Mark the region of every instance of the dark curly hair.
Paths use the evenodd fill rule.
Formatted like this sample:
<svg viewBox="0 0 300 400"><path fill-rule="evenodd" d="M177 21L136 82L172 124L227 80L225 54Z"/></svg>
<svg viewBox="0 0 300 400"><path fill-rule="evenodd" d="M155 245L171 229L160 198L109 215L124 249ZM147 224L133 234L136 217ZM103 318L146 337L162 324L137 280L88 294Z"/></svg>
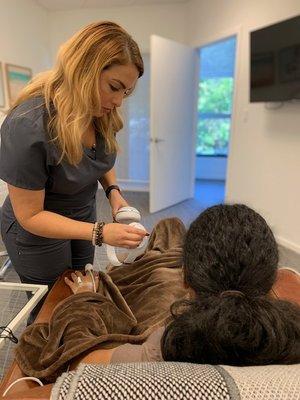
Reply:
<svg viewBox="0 0 300 400"><path fill-rule="evenodd" d="M255 211L244 205L217 205L206 210L192 223L187 233L183 250L184 278L187 285L195 291L195 300L175 302L171 307L172 321L167 327L162 338L162 352L164 360L202 363L236 365L262 365L278 363L290 364L300 362L300 309L298 305L272 298L268 295L275 280L278 262L278 250L274 235L264 219Z"/></svg>

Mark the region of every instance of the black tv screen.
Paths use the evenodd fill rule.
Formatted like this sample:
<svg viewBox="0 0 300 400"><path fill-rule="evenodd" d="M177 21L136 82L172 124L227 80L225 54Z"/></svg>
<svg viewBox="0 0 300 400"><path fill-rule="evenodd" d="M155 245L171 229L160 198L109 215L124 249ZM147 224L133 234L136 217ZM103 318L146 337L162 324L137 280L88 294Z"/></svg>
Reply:
<svg viewBox="0 0 300 400"><path fill-rule="evenodd" d="M250 64L250 102L269 102L284 101L294 99L300 99L300 16L295 17L252 32L250 38L251 42L250 46L251 50Z"/></svg>

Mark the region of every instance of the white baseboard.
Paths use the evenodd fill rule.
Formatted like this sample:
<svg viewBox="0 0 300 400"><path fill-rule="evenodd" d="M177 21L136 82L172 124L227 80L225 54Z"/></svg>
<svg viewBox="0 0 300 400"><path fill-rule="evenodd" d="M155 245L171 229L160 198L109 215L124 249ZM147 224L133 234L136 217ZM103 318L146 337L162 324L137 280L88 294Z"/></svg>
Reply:
<svg viewBox="0 0 300 400"><path fill-rule="evenodd" d="M149 190L149 182L147 181L134 181L123 179L118 179L118 183L123 191L133 191L148 192Z"/></svg>
<svg viewBox="0 0 300 400"><path fill-rule="evenodd" d="M278 244L300 255L300 245L297 244L283 238L279 236L276 236L276 240Z"/></svg>

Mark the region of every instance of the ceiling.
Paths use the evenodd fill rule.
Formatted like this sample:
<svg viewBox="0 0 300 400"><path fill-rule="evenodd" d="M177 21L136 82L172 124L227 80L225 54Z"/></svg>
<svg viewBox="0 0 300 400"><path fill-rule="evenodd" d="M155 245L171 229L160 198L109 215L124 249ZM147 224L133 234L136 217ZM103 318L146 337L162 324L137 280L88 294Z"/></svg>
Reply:
<svg viewBox="0 0 300 400"><path fill-rule="evenodd" d="M104 8L102 7L110 8L112 7L139 6L155 4L164 4L185 3L189 0L35 0L36 3L50 11L63 11L80 9L97 8Z"/></svg>

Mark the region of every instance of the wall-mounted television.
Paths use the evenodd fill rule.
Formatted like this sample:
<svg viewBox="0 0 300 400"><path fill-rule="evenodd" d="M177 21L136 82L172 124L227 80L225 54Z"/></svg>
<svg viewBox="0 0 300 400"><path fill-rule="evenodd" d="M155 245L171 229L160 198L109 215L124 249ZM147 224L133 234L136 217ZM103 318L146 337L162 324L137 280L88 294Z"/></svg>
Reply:
<svg viewBox="0 0 300 400"><path fill-rule="evenodd" d="M250 102L268 102L285 101L295 99L300 99L300 15L295 17L255 31L251 32L250 37L250 47L251 51L250 58Z"/></svg>

